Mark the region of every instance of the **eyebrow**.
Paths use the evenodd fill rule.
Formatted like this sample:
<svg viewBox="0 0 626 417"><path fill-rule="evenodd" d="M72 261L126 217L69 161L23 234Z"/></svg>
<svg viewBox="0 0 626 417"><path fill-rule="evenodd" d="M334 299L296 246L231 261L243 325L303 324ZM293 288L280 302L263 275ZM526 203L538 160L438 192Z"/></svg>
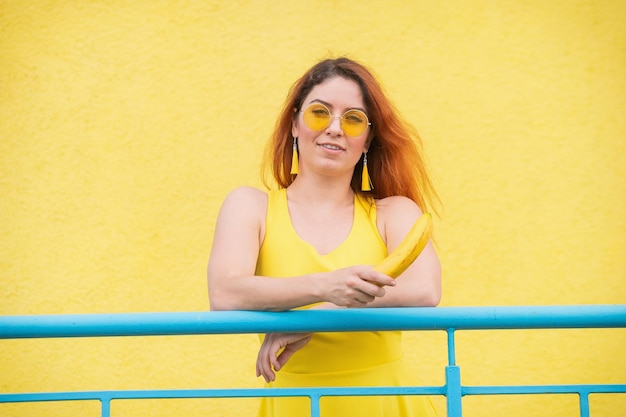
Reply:
<svg viewBox="0 0 626 417"><path fill-rule="evenodd" d="M324 105L330 109L334 109L332 104L320 99L313 99L307 104L309 105L315 103L320 103ZM351 110L359 110L366 114L367 114L367 112L364 108L358 107L351 107L344 110L344 113Z"/></svg>

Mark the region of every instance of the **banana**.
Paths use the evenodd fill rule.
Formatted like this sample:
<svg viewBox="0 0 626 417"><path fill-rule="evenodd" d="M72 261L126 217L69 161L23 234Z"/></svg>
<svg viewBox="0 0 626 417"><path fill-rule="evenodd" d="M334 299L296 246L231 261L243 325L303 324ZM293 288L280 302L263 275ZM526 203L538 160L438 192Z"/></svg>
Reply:
<svg viewBox="0 0 626 417"><path fill-rule="evenodd" d="M416 221L405 237L397 247L384 259L373 268L395 279L410 266L422 251L430 239L432 232L432 215L425 211Z"/></svg>

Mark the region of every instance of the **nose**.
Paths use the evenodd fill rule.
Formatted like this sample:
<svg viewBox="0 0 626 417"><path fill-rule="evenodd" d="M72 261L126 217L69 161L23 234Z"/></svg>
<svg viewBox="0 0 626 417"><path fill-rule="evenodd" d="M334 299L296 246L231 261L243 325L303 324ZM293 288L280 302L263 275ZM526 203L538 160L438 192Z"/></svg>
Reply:
<svg viewBox="0 0 626 417"><path fill-rule="evenodd" d="M340 116L331 116L328 128L329 133L334 134L342 134L343 130L341 125L341 121L342 117Z"/></svg>

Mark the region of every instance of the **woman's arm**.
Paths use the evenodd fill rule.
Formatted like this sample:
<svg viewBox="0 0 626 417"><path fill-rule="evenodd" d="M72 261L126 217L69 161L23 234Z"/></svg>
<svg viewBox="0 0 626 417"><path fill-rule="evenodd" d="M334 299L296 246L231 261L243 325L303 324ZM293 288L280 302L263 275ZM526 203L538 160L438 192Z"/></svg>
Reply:
<svg viewBox="0 0 626 417"><path fill-rule="evenodd" d="M342 306L361 307L386 293L380 286L395 285L393 280L367 266L356 266L329 272L292 277L288 279L258 276L255 273L258 254L263 240L267 207L267 194L251 187L242 187L231 192L224 201L217 220L214 238L207 274L211 310L257 310L280 311L315 303L327 301Z"/></svg>
<svg viewBox="0 0 626 417"><path fill-rule="evenodd" d="M396 279L397 284L394 288L389 288L384 298L378 298L367 306L372 307L417 306L437 306L441 298L441 264L431 240L416 260L409 268ZM404 238L413 224L422 214L420 208L410 199L403 197L390 197L377 201L377 221L379 230L387 245L389 254L397 247Z"/></svg>
<svg viewBox="0 0 626 417"><path fill-rule="evenodd" d="M212 248L207 271L210 305L212 310L231 310L235 309L258 310L282 310L297 306L316 302L320 296L308 278L299 277L289 282L266 277L254 276L259 250L263 239L267 206L267 194L257 189L249 187L240 187L231 192L224 201L217 219Z"/></svg>

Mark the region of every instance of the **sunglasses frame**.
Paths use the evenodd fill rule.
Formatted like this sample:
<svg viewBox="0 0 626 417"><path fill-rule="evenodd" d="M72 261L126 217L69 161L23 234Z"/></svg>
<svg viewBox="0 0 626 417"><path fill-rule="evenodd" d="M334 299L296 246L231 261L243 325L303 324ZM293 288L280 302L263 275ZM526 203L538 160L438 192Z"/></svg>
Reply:
<svg viewBox="0 0 626 417"><path fill-rule="evenodd" d="M359 109L350 109L345 112L340 116L333 116L329 108L325 104L317 102L313 102L298 112L303 114L303 121L308 128L315 131L321 131L329 127L333 120L338 119L340 120L340 125L342 130L346 136L351 137L357 137L363 135L372 124L369 120L367 114L363 111ZM308 125L304 117L304 113L313 106L320 106L327 110L329 115L329 119L327 125L319 129L315 129ZM354 111L361 113L365 118L366 122L366 126L362 133L354 136L348 134L344 127L344 116L350 112Z"/></svg>

